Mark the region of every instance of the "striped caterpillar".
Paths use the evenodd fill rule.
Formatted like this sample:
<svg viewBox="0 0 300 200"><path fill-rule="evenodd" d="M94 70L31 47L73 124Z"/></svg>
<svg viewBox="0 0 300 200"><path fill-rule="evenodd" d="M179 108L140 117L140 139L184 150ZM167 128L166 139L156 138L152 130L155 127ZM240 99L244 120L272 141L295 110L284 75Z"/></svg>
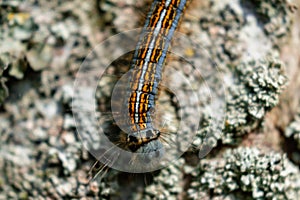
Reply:
<svg viewBox="0 0 300 200"><path fill-rule="evenodd" d="M151 9L149 13L144 27L135 50L131 66L129 86L125 96L129 98L125 100L122 113L124 118L128 119L126 124L121 126L124 126L128 127L127 134L121 139L126 143L129 150L133 152L144 153L147 157L148 161L162 156L163 152L163 146L160 140L161 132L155 128L152 122L151 115L152 112L155 108L155 99L158 92L158 87L161 80L163 66L172 37L185 8L187 1L185 0L155 0L152 4Z"/></svg>

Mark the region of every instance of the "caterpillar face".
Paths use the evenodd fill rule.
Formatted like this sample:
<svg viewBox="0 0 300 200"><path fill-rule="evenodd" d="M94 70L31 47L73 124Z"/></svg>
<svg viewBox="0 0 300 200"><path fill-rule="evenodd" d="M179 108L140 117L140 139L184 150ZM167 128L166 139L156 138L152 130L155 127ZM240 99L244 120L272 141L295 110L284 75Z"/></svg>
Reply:
<svg viewBox="0 0 300 200"><path fill-rule="evenodd" d="M145 129L140 131L128 134L127 137L126 141L128 145L129 150L131 150L132 152L136 152L139 148L141 148L148 145L147 144L155 140L159 140L158 139L160 135L160 131L159 130L151 129ZM151 146L150 144L149 148Z"/></svg>

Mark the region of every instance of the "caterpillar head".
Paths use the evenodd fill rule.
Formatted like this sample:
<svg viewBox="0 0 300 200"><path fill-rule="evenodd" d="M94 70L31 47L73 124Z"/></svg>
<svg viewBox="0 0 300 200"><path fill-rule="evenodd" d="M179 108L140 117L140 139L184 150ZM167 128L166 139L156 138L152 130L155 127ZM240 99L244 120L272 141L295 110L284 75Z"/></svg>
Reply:
<svg viewBox="0 0 300 200"><path fill-rule="evenodd" d="M159 130L154 129L150 128L152 129L147 129L129 134L128 133L127 139L128 145L128 149L133 152L138 153L138 159L142 161L147 163L154 159L160 159L164 154L164 149L163 145L160 140L160 134L161 134Z"/></svg>

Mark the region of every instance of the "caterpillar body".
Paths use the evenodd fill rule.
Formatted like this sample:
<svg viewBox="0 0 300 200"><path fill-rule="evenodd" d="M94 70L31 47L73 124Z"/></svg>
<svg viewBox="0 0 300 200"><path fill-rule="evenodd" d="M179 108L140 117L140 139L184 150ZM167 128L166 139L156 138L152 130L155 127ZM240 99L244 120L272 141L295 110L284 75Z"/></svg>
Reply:
<svg viewBox="0 0 300 200"><path fill-rule="evenodd" d="M146 155L147 160L162 156L163 152L163 146L160 140L161 132L154 127L151 117L151 113L155 108L155 101L162 75L162 71L171 39L178 25L180 19L186 6L187 2L186 0L155 0L152 4L150 11L148 15L133 56L130 72L130 79L122 112L126 122L127 132L122 139L126 143L129 150L133 152L144 153Z"/></svg>

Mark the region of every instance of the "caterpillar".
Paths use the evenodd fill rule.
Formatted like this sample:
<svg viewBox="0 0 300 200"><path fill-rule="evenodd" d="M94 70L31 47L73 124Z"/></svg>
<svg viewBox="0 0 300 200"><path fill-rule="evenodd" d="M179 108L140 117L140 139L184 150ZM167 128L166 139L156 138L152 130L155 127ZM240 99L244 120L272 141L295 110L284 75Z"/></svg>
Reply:
<svg viewBox="0 0 300 200"><path fill-rule="evenodd" d="M126 126L129 128L127 133L121 140L127 143L129 150L133 152L144 153L147 157L148 161L155 157L160 157L163 153L163 146L160 140L161 132L154 127L151 116L155 108L155 101L162 75L162 71L171 39L187 4L187 0L155 0L152 4L150 11L148 15L142 32L139 39L132 61L130 72L130 77L129 86L126 93L126 98L124 104L124 108L122 112L124 118L128 119Z"/></svg>
<svg viewBox="0 0 300 200"><path fill-rule="evenodd" d="M167 55L170 43L185 9L187 4L187 0L154 0L146 19L145 24L138 38L131 61L128 63L129 71L125 75L123 69L116 67L115 69L123 75L116 84L113 90L118 92L113 93L111 97L111 103L117 104L117 106L111 105L111 111L113 115L113 123L110 122L102 124L104 128L104 133L114 145L104 149L104 153L96 153L99 160L104 162L97 174L101 173L106 166L113 166L126 171L143 172L156 170L160 164L161 159L166 157L168 151L163 143L167 140L164 137L166 133L162 130L155 127L152 116L154 114L155 106L162 77L163 66ZM103 120L106 121L108 117L103 115ZM128 162L133 165L128 167Z"/></svg>

